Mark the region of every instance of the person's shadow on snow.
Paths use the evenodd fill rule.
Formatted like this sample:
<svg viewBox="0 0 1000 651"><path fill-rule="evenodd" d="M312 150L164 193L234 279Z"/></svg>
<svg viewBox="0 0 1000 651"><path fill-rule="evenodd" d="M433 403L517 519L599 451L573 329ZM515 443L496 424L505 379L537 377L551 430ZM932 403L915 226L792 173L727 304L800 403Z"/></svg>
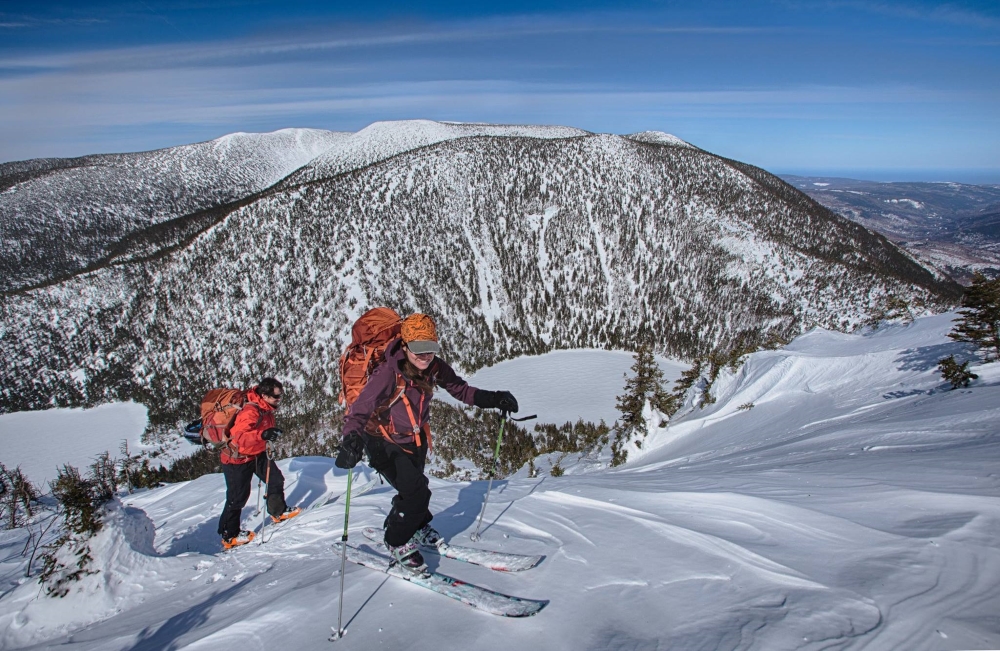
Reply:
<svg viewBox="0 0 1000 651"><path fill-rule="evenodd" d="M482 509L483 503L488 487L488 480L472 481L460 491L457 501L444 510L436 514L432 525L448 540L459 533L468 529L473 529ZM507 484L507 480L494 480L491 498L495 498L498 492ZM483 527L487 528L493 523L488 514L491 509L487 508L487 513L484 517Z"/></svg>
<svg viewBox="0 0 1000 651"><path fill-rule="evenodd" d="M226 601L240 593L247 584L257 577L252 576L246 578L226 589L213 594L209 598L170 618L153 631L149 626L140 632L135 643L128 651L164 651L178 649L184 646L179 643L179 639L188 632L206 623L213 607Z"/></svg>

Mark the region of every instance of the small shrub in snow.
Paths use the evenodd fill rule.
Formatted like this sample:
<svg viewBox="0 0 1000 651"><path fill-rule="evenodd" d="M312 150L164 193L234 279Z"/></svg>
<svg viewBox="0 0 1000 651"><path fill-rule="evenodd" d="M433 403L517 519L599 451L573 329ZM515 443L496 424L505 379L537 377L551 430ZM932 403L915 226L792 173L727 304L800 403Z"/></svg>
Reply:
<svg viewBox="0 0 1000 651"><path fill-rule="evenodd" d="M971 381L978 378L978 375L968 370L969 360L960 364L955 360L954 356L950 356L941 360L938 366L943 378L952 384L952 388L968 387Z"/></svg>
<svg viewBox="0 0 1000 651"><path fill-rule="evenodd" d="M590 453L607 445L609 440L610 428L603 420L598 424L587 422L580 419L575 423L567 422L559 427L553 424L539 424L534 426L534 436L538 455L554 452L575 453Z"/></svg>
<svg viewBox="0 0 1000 651"><path fill-rule="evenodd" d="M500 425L499 415L491 411L458 408L435 400L431 405L431 421L433 425L433 438L434 452L444 470L431 471L434 475L442 478L449 477L447 471L454 466L454 460L465 459L472 461L480 470L480 478L488 477L494 466L494 456ZM504 426L503 440L496 466L496 477L510 476L538 454L534 439L528 431L512 422L506 422Z"/></svg>
<svg viewBox="0 0 1000 651"><path fill-rule="evenodd" d="M114 496L107 494L107 478L93 476L84 478L76 467L65 465L59 471L56 480L50 482L50 488L59 505L63 520L64 530L54 542L47 546L41 557L43 567L39 579L49 596L62 597L68 594L71 584L85 576L98 572L90 567L92 559L88 542L102 527L103 505ZM100 464L100 473L105 471L100 459L91 467L94 472Z"/></svg>
<svg viewBox="0 0 1000 651"><path fill-rule="evenodd" d="M880 322L887 321L902 321L908 323L914 321L914 316L910 304L906 300L895 295L889 295L882 306L876 309L869 318L862 324L871 327L877 327ZM920 304L919 299L913 302Z"/></svg>
<svg viewBox="0 0 1000 651"><path fill-rule="evenodd" d="M737 408L742 411L747 411L751 409L755 406L753 402L750 402L742 404Z"/></svg>
<svg viewBox="0 0 1000 651"><path fill-rule="evenodd" d="M101 503L108 501L113 498L118 489L119 482L118 473L118 462L110 457L109 452L102 452L90 467L90 474L95 498Z"/></svg>
<svg viewBox="0 0 1000 651"><path fill-rule="evenodd" d="M24 475L19 466L11 471L0 462L0 520L5 528L12 529L23 526L33 514L35 504L40 496L38 490Z"/></svg>

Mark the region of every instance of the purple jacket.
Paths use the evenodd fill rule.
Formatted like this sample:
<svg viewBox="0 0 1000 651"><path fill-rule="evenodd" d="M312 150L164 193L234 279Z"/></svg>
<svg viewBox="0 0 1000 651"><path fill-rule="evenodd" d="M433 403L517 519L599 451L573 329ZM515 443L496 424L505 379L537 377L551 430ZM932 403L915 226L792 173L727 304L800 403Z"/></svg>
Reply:
<svg viewBox="0 0 1000 651"><path fill-rule="evenodd" d="M397 375L401 377L400 366L406 356L399 338L389 343L386 349L386 359L372 373L357 399L347 410L343 430L344 436L354 433L363 433L372 414L387 403L397 391ZM471 406L477 389L458 376L450 366L436 357L426 372L432 383L443 388L456 399ZM407 380L404 392L412 407L418 428L425 428L429 420L430 398ZM411 435L413 428L405 403L400 399L394 402L387 415L395 432L405 436Z"/></svg>

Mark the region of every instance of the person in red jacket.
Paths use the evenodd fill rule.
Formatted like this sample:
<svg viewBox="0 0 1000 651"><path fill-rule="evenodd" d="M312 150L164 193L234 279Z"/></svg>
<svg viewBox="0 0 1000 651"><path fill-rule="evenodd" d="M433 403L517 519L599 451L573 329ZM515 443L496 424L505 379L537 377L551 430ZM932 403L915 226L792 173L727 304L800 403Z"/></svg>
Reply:
<svg viewBox="0 0 1000 651"><path fill-rule="evenodd" d="M435 546L442 538L429 524L433 516L428 509L431 493L428 480L423 471L430 446L429 407L435 386L441 387L458 400L468 405L518 412L518 403L509 391L487 391L470 386L446 363L435 355L441 350L433 320L425 314L413 314L403 320L400 337L387 344L384 362L375 368L355 402L351 404L345 416L342 441L335 465L342 468L353 468L367 451L369 464L397 490L387 519L384 540L394 559L403 567L418 573L426 567L417 547L421 544Z"/></svg>
<svg viewBox="0 0 1000 651"><path fill-rule="evenodd" d="M254 539L254 532L241 529L241 513L251 494L254 474L266 483L267 510L275 524L300 514L300 509L287 506L284 495L284 477L275 463L266 453L268 442L277 438L282 432L275 427L275 413L284 395L282 384L274 378L266 377L259 384L248 391L246 404L237 415L231 430L231 445L223 449L221 456L227 491L225 505L219 521L218 533L222 536L223 547L227 549L248 543Z"/></svg>

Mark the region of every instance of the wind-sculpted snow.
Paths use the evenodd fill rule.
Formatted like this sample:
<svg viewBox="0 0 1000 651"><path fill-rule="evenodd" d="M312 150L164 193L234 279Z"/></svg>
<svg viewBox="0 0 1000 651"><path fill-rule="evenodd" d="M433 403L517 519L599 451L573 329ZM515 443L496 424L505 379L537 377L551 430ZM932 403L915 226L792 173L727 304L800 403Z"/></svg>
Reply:
<svg viewBox="0 0 1000 651"><path fill-rule="evenodd" d="M349 565L344 580L344 648L436 650L470 646L488 651L516 648L741 650L992 649L1000 647L995 608L1000 601L1000 481L1000 364L973 364L980 377L969 389L950 391L935 370L937 356L969 352L948 338L953 312L853 335L814 329L780 350L753 353L738 372L725 371L712 388L716 403L681 412L670 426L652 434L624 467L609 470L607 450L596 461L563 454L564 476L531 475L528 467L493 485L478 543L471 542L488 483L431 480L433 525L456 544L545 557L537 567L512 575L428 554L431 569L507 593L550 602L528 621L494 617L379 572ZM288 501L306 510L296 519L266 529L265 543L222 553L215 529L226 491L220 474L122 497L92 548L101 574L86 576L63 600L41 597L34 581L22 582L26 530L0 531L0 648L110 649L237 648L324 649L340 608L340 558L332 548L343 528L347 474L326 457L281 459ZM361 463L350 505L349 543L364 545L363 528L381 526L394 492ZM512 360L493 376L500 385L513 387L538 360ZM258 526L252 502L243 511L244 526ZM564 407L583 412L585 396Z"/></svg>
<svg viewBox="0 0 1000 651"><path fill-rule="evenodd" d="M210 386L249 383L267 371L290 381L299 394L291 409L324 419L337 389L336 362L354 319L373 304L432 313L438 320L449 360L468 370L520 355L576 346L630 350L643 343L686 360L791 336L810 327L853 328L879 312L891 295L931 308L942 305L952 291L880 237L835 216L767 173L687 147L638 142L617 136L595 135L566 138L473 136L450 139L322 180L291 185L256 196L169 255L117 264L54 286L4 298L0 346L8 364L0 388L0 409L12 410L130 398L149 404L153 423L184 418L193 396ZM412 140L413 126L406 123L399 138Z"/></svg>
<svg viewBox="0 0 1000 651"><path fill-rule="evenodd" d="M114 252L130 236L157 225L246 197L277 182L349 134L307 129L287 129L267 134L234 133L208 142L142 153L90 156L77 159L30 161L0 165L0 239L5 243L0 258L0 291L6 292L80 272Z"/></svg>

